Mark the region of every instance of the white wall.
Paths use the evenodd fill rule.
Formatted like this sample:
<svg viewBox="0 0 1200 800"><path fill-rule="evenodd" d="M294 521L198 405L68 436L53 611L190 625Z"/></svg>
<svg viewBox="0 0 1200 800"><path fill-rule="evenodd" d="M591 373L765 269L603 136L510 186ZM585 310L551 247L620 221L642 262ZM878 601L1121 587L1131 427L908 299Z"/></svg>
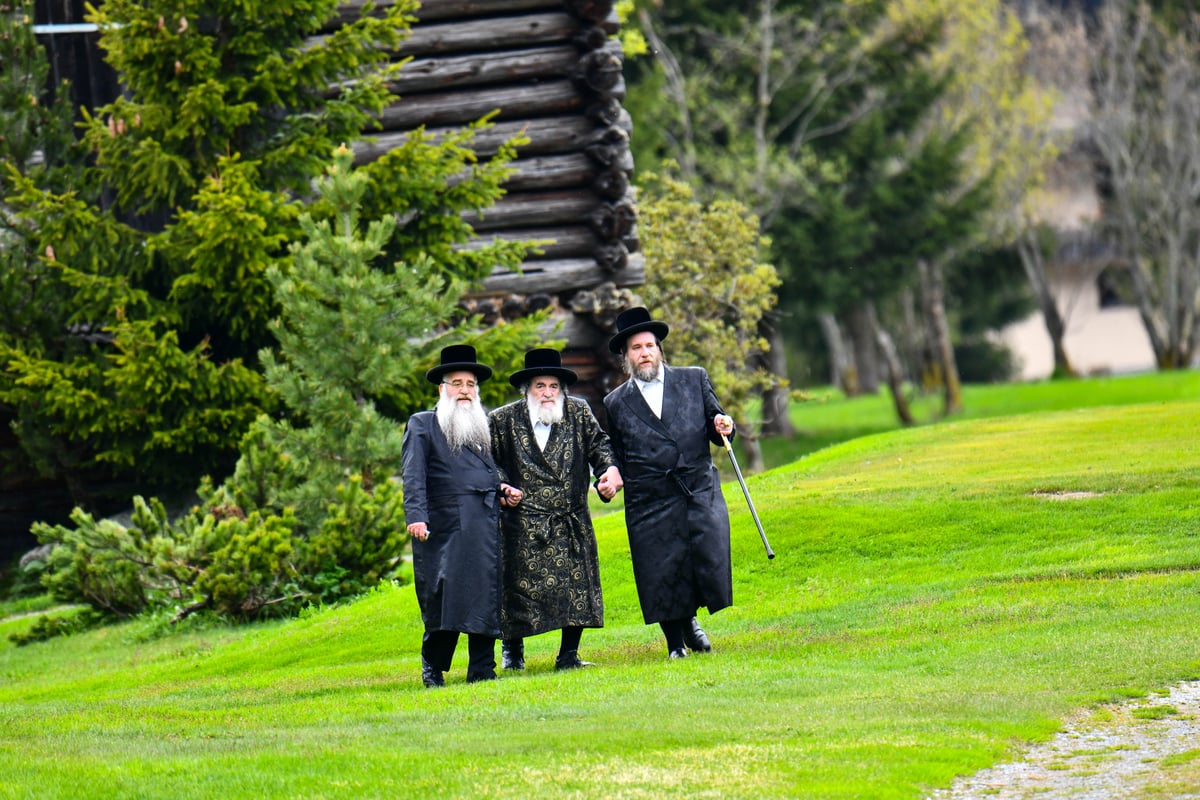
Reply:
<svg viewBox="0 0 1200 800"><path fill-rule="evenodd" d="M1068 282L1059 282L1052 287L1067 328L1064 344L1067 355L1076 371L1081 375L1136 372L1152 370L1156 367L1153 351L1136 309L1131 306L1099 308L1099 292L1093 276L1083 274ZM1013 351L1019 367L1018 379L1033 380L1049 377L1053 370L1053 349L1041 313L1037 312L1024 320L1005 327L997 337Z"/></svg>

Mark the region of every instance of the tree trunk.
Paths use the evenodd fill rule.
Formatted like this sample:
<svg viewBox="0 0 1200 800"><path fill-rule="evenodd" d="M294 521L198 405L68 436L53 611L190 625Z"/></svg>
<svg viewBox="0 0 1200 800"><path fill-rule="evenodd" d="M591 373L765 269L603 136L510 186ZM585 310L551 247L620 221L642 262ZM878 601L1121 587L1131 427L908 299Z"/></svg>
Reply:
<svg viewBox="0 0 1200 800"><path fill-rule="evenodd" d="M1054 359L1053 378L1075 377L1077 373L1071 364L1064 345L1065 325L1049 287L1044 258L1036 238L1036 231L1031 229L1026 231L1018 240L1018 251L1023 267L1034 293L1052 344Z"/></svg>
<svg viewBox="0 0 1200 800"><path fill-rule="evenodd" d="M932 349L941 372L944 402L943 415L948 416L962 411L962 389L953 349L945 307L944 294L944 280L941 264L920 259L918 263L921 279L923 306L934 338Z"/></svg>
<svg viewBox="0 0 1200 800"><path fill-rule="evenodd" d="M755 473L762 472L765 468L760 439L756 436L743 434L738 436L737 440L740 444L746 462L740 465L745 473ZM748 425L740 430L749 430Z"/></svg>
<svg viewBox="0 0 1200 800"><path fill-rule="evenodd" d="M777 311L772 310L764 314L759 323L759 333L768 343L768 350L759 356L762 366L776 379L774 384L762 393L762 435L767 436L780 436L790 438L796 434L789 414L790 392L787 380L786 355L782 333Z"/></svg>
<svg viewBox="0 0 1200 800"><path fill-rule="evenodd" d="M833 386L841 391L847 396L856 396L859 392L857 373L838 322L832 313L822 311L817 317L829 351L830 367L830 381Z"/></svg>
<svg viewBox="0 0 1200 800"><path fill-rule="evenodd" d="M916 424L903 389L903 371L893 339L878 322L878 317L873 304L868 304L867 310L875 335L875 340L882 355L887 374L887 381L898 418L903 425L911 426Z"/></svg>
<svg viewBox="0 0 1200 800"><path fill-rule="evenodd" d="M847 325L853 349L860 391L864 394L876 394L880 388L879 366L879 357L874 326L871 321L871 312L869 303L863 302L852 309L847 321Z"/></svg>

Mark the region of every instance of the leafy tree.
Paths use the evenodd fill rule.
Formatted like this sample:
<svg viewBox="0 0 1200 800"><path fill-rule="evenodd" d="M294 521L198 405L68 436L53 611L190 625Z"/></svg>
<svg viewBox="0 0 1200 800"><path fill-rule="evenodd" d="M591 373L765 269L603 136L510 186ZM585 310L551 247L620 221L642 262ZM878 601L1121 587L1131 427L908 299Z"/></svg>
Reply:
<svg viewBox="0 0 1200 800"><path fill-rule="evenodd" d="M1195 258L1200 237L1200 220L1195 213L1200 173L1200 23L1194 16L1171 31L1153 17L1148 3L1131 1L1110 3L1100 10L1092 47L1086 52L1091 73L1093 107L1087 138L1097 151L1107 201L1104 222L1113 237L1119 257L1128 268L1134 298L1160 369L1189 368L1200 346L1200 262Z"/></svg>
<svg viewBox="0 0 1200 800"><path fill-rule="evenodd" d="M979 223L970 235L948 242L946 248L921 264L921 291L930 333L927 348L935 357L928 360L926 374L932 367L943 390L945 414L961 410L961 387L946 312L947 270L965 270L971 265L998 263L975 258L975 250L1008 246L1032 229L1031 203L1045 179L1047 169L1057 155L1057 138L1050 127L1055 98L1034 80L1027 66L1029 45L1019 20L998 0L976 0L972 2L904 2L898 3L905 14L919 21L932 15L945 20L945 35L929 57L930 68L949 77L947 88L933 110L937 126L949 134L965 130L969 138L955 195L966 195L986 185L987 204L979 209ZM994 294L1011 293L1011 273L974 270L973 282L988 284ZM962 305L969 295L960 294L956 299ZM981 315L986 309L977 306L973 316Z"/></svg>
<svg viewBox="0 0 1200 800"><path fill-rule="evenodd" d="M759 321L774 305L779 279L773 266L761 260L769 244L760 233L757 219L744 204L727 198L702 205L689 184L666 174L643 174L639 199L639 225L643 233L643 249L646 259L647 283L641 288L642 297L671 328L671 335L664 347L672 362L704 365L727 412L735 418L750 460L748 469L762 469L761 453L756 445L757 431L749 412L750 401L775 379L752 358L767 345L758 334Z"/></svg>
<svg viewBox="0 0 1200 800"><path fill-rule="evenodd" d="M674 102L646 107L634 137L635 156L643 164L664 154L681 162L684 176L709 196L725 194L745 199L775 243L774 254L782 279L779 317L770 328L772 354L783 354L782 324L794 326L818 309L844 311L853 307L852 298L869 294L868 284L889 284L894 261L865 261L856 250L883 236L890 220L870 217L860 198L873 190L883 203L891 192L886 182L906 163L908 151L894 127L902 118L910 131L919 124L911 91L923 92L925 108L931 103L927 89L935 83L917 76L919 57L927 52L937 30L891 22L887 2L838 3L815 0L748 0L734 5L696 1L657 9L644 8L639 16L657 58L646 79L652 91L662 90ZM835 253L801 240L811 218L815 235L830 234L848 248ZM782 422L786 417L768 397L763 415ZM839 196L847 181L858 180L863 189ZM640 83L630 91L632 109L642 102ZM867 142L870 135L887 135L893 144ZM646 153L645 142L666 152ZM834 296L836 286L853 293ZM871 158L878 158L877 167L866 167ZM850 227L832 231L831 223ZM846 258L852 271L841 269ZM800 255L817 255L815 262Z"/></svg>
<svg viewBox="0 0 1200 800"><path fill-rule="evenodd" d="M708 196L726 193L746 200L774 242L773 256L783 279L778 317L792 343L812 341L802 328L822 319L841 343L845 323L858 353L855 383L872 390L878 380L872 367L881 331L874 323L900 293L918 288L922 262L937 271L985 241L1001 169L981 156L1003 145L998 162L1013 163L1002 121L1012 127L1024 111L1009 82L1011 60L1021 52L1010 28L973 54L975 61L960 77L954 55L994 34L991 21L1002 19L993 0L965 4L881 2L836 3L819 0L751 0L730 4L692 0L663 7L644 3L637 14L657 59L650 65L635 61L629 104L640 116L633 142L638 163L654 161L664 153L682 162L684 175ZM966 90L972 80L985 97L974 114L949 112L977 108ZM781 352L783 343L772 338L772 352Z"/></svg>

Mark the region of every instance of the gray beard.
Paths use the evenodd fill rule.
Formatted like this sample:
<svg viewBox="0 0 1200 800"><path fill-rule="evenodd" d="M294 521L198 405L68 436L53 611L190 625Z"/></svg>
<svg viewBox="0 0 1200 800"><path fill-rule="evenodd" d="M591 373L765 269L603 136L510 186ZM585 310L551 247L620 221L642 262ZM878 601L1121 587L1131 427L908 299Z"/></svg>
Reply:
<svg viewBox="0 0 1200 800"><path fill-rule="evenodd" d="M543 424L550 425L561 423L564 413L565 395L560 394L556 400L554 408L548 410L542 407L541 403L527 394L527 405L532 416L537 420Z"/></svg>
<svg viewBox="0 0 1200 800"><path fill-rule="evenodd" d="M486 414L479 399L474 397L469 406L462 406L448 394L443 394L439 398L436 408L436 413L439 425L451 449L457 452L468 446L490 452L490 435Z"/></svg>
<svg viewBox="0 0 1200 800"><path fill-rule="evenodd" d="M649 382L654 380L658 377L659 369L664 362L660 360L658 363L642 368L635 365L630 358L625 358L625 368L627 373L635 378L644 382Z"/></svg>

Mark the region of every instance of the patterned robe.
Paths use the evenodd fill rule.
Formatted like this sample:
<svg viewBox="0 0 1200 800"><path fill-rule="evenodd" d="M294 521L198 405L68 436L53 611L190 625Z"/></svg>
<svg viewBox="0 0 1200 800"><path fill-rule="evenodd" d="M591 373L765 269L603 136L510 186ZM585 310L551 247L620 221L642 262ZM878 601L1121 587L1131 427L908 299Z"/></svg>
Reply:
<svg viewBox="0 0 1200 800"><path fill-rule="evenodd" d="M456 453L450 449L433 410L413 414L406 427L402 445L402 467L406 523L427 522L430 534L426 542L412 540L414 579L417 598L426 629L499 636L500 628L500 553L498 476L491 454L464 449Z"/></svg>
<svg viewBox="0 0 1200 800"><path fill-rule="evenodd" d="M634 574L645 623L690 618L701 606L713 613L732 604L729 516L709 445L722 443L712 421L722 411L705 370L694 367L665 367L661 420L650 408L632 378L608 394L604 400L612 443L624 479L625 517Z"/></svg>
<svg viewBox="0 0 1200 800"><path fill-rule="evenodd" d="M584 400L565 397L563 422L553 425L544 451L537 446L525 398L491 411L492 448L502 480L525 492L518 509L502 509L503 573L501 629L504 639L536 635L569 626L603 627L603 605L596 541L588 507L588 494L593 475L598 477L616 463L609 440Z"/></svg>

